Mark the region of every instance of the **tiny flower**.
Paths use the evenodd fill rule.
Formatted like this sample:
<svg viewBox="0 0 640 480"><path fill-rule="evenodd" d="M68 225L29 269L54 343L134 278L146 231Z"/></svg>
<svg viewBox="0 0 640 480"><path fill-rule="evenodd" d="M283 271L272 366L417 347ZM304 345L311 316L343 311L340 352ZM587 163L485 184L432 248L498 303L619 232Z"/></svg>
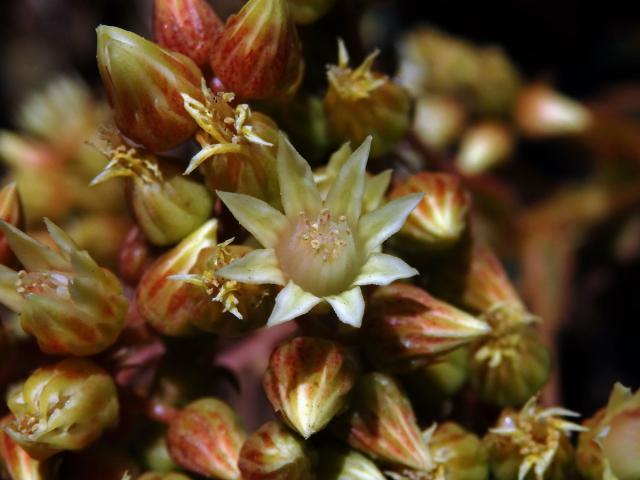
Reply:
<svg viewBox="0 0 640 480"><path fill-rule="evenodd" d="M490 404L500 406L519 406L543 387L548 380L551 366L550 355L548 351L533 328L527 325L511 327L504 327L497 325L491 333L473 345L470 351L470 381L482 400Z"/></svg>
<svg viewBox="0 0 640 480"><path fill-rule="evenodd" d="M46 226L59 251L53 250L7 223L1 222L0 226L12 250L25 269L17 272L0 265L0 301L10 309L20 314L20 321L23 329L36 337L40 347L45 353L82 356L99 353L114 343L122 329L128 303L118 279L109 271L99 267L86 251L81 251L68 235L51 222L45 219Z"/></svg>
<svg viewBox="0 0 640 480"><path fill-rule="evenodd" d="M365 350L370 360L379 368L390 371L412 370L442 354L473 341L489 333L490 329L489 325L444 302L437 300L420 288L400 283L396 283L384 287L378 288L370 298L365 318L366 339L364 343Z"/></svg>
<svg viewBox="0 0 640 480"><path fill-rule="evenodd" d="M154 32L156 41L163 47L180 53L190 58L202 69L208 65L215 45L215 41L224 24L206 0L154 0Z"/></svg>
<svg viewBox="0 0 640 480"><path fill-rule="evenodd" d="M412 130L419 141L427 147L437 150L442 150L450 146L462 133L467 113L461 103L450 97L431 95L419 98L416 102Z"/></svg>
<svg viewBox="0 0 640 480"><path fill-rule="evenodd" d="M584 133L591 125L593 121L591 113L580 103L563 95L544 84L532 84L521 91L517 100L514 113L516 124L524 136L535 138L540 138L578 134Z"/></svg>
<svg viewBox="0 0 640 480"><path fill-rule="evenodd" d="M291 10L294 21L297 23L305 25L310 24L314 22L326 14L333 6L336 2L336 0L289 0L289 7Z"/></svg>
<svg viewBox="0 0 640 480"><path fill-rule="evenodd" d="M200 251L217 245L218 220L213 219L208 221L174 247L152 263L139 283L136 292L136 305L143 318L157 330L165 335L176 336L183 336L195 333L194 321L201 317L208 320L215 305L210 301L206 293L200 289L187 283L171 280L170 276L189 274L200 257Z"/></svg>
<svg viewBox="0 0 640 480"><path fill-rule="evenodd" d="M596 480L602 479L609 480L632 480L640 477L640 388L634 393L629 389L617 382L612 391L607 405L583 424L588 429L580 434L577 451L577 465L580 471L586 478Z"/></svg>
<svg viewBox="0 0 640 480"><path fill-rule="evenodd" d="M240 449L245 440L246 436L235 413L226 403L214 398L204 398L195 401L186 407L171 421L167 435L167 443L169 452L173 460L182 467L204 476L219 478L223 480L236 480L241 477L237 465Z"/></svg>
<svg viewBox="0 0 640 480"><path fill-rule="evenodd" d="M8 416L0 421L0 474L3 470L2 466L6 469L10 479L17 480L54 480L55 466L50 462L42 462L33 458L17 443L4 431L7 426L15 420L12 416Z"/></svg>
<svg viewBox="0 0 640 480"><path fill-rule="evenodd" d="M271 421L261 427L246 440L241 449L238 464L243 480L315 480L315 471L313 455L305 444L303 440L280 423Z"/></svg>
<svg viewBox="0 0 640 480"><path fill-rule="evenodd" d="M274 309L268 321L269 327L301 316L325 300L330 304L341 321L355 327L360 326L364 310L364 302L360 285L387 284L395 280L413 276L418 272L396 257L377 252L380 245L401 227L406 217L419 201L422 195L412 195L400 198L364 215L362 209L365 180L365 167L371 140L365 141L350 157L341 170L324 201L321 197L308 164L293 148L285 137L280 136L277 167L284 213L259 200L246 195L218 191L219 196L235 217L265 248L253 252L217 272L221 277L246 283L281 285L285 287L277 296Z"/></svg>
<svg viewBox="0 0 640 480"><path fill-rule="evenodd" d="M104 430L114 426L118 420L119 406L115 384L107 373L86 359L66 359L56 364L40 368L33 373L24 383L10 390L7 402L9 408L15 417L4 428L5 432L34 458L43 460L63 450L79 450L86 447L102 435Z"/></svg>
<svg viewBox="0 0 640 480"><path fill-rule="evenodd" d="M539 406L537 397L532 397L519 412L509 409L503 411L496 425L483 440L488 449L491 472L497 480L517 479L522 480L532 478L539 480L547 478L559 479L570 478L573 465L573 449L570 439L571 432L585 431L583 427L561 417L576 417L580 415L562 407L543 408Z"/></svg>
<svg viewBox="0 0 640 480"><path fill-rule="evenodd" d="M374 61L379 52L375 51L356 69L349 68L349 57L344 43L340 40L338 44L338 65L329 66L328 73L329 87L324 102L329 127L332 134L338 142L352 141L357 144L363 142L369 134L373 136L372 155L377 156L388 153L405 134L409 128L411 103L408 93L385 75L371 70Z"/></svg>
<svg viewBox="0 0 640 480"><path fill-rule="evenodd" d="M324 428L345 405L349 393L355 381L355 366L344 348L336 342L310 337L299 337L277 347L271 355L268 369L262 382L271 404L284 421L306 439Z"/></svg>
<svg viewBox="0 0 640 480"><path fill-rule="evenodd" d="M22 212L20 198L15 182L7 185L0 190L0 219L14 226L18 226L22 219ZM8 265L13 257L10 247L4 235L0 231L0 265Z"/></svg>
<svg viewBox="0 0 640 480"><path fill-rule="evenodd" d="M152 154L120 144L118 137L109 138L109 132L105 132L99 146L110 161L102 172L92 180L92 186L119 177L128 178L128 183L130 203L138 225L152 244L163 246L173 244L181 240L208 219L213 209L213 200L205 187L197 182L182 176L177 168Z"/></svg>
<svg viewBox="0 0 640 480"><path fill-rule="evenodd" d="M278 138L278 130L276 124L267 116L258 112L253 112L247 104L241 104L233 107L234 94L220 92L215 94L202 83L203 102L186 94L183 95L184 107L196 122L201 130L195 136L202 149L192 159L185 172L188 175L200 166L205 177L208 187L213 190L219 189L252 195L275 205L279 205L279 193L277 175L275 171L275 144Z"/></svg>
<svg viewBox="0 0 640 480"><path fill-rule="evenodd" d="M433 462L416 423L415 415L408 399L391 376L379 373L371 373L360 378L353 392L352 407L342 420L341 432L351 446L386 465L404 467L419 471L430 471L433 467Z"/></svg>
<svg viewBox="0 0 640 480"><path fill-rule="evenodd" d="M120 130L128 137L153 151L164 151L175 147L190 138L196 131L196 124L184 109L181 93L186 93L195 98L201 98L199 89L202 77L198 68L191 59L179 53L170 51L131 32L111 26L100 26L97 30L98 41L97 54L99 71L110 103L114 111L115 122Z"/></svg>
<svg viewBox="0 0 640 480"><path fill-rule="evenodd" d="M515 145L515 140L512 133L506 125L497 121L485 121L472 126L464 132L456 159L456 164L459 171L470 176L481 174L507 161L513 152Z"/></svg>
<svg viewBox="0 0 640 480"><path fill-rule="evenodd" d="M422 255L425 250L437 250L451 246L460 240L467 227L469 209L471 202L458 177L444 173L438 173L420 172L411 176L394 188L389 195L391 199L414 193L424 193L423 199L410 214L407 220L398 233L395 245L400 249L407 252Z"/></svg>
<svg viewBox="0 0 640 480"><path fill-rule="evenodd" d="M211 61L211 65L216 75L226 87L243 99L268 99L289 98L295 94L302 80L304 69L301 46L290 10L288 0L249 0L238 13L230 17L217 40Z"/></svg>
<svg viewBox="0 0 640 480"><path fill-rule="evenodd" d="M465 430L454 422L447 422L428 429L423 435L423 439L428 446L436 466L434 474L434 478L441 478L445 480L486 480L488 476L487 456L479 437ZM441 477L436 476L436 471Z"/></svg>
<svg viewBox="0 0 640 480"><path fill-rule="evenodd" d="M354 450L327 450L321 452L319 461L320 477L323 480L386 480L386 478L378 468L375 463L363 455Z"/></svg>

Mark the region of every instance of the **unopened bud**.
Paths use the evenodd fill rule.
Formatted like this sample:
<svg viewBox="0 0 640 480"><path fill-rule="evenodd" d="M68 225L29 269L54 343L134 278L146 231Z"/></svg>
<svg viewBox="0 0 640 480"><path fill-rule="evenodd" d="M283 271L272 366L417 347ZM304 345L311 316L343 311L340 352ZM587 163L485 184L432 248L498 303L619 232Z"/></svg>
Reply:
<svg viewBox="0 0 640 480"><path fill-rule="evenodd" d="M20 197L15 183L11 183L0 189L0 219L14 226L18 226L19 222L23 221L22 216ZM0 264L4 265L8 265L13 257L10 247L4 235L0 231Z"/></svg>
<svg viewBox="0 0 640 480"><path fill-rule="evenodd" d="M532 84L521 91L516 104L514 112L516 123L523 135L533 138L541 138L581 134L585 132L591 125L592 121L591 113L582 105L576 101L565 96L544 84Z"/></svg>
<svg viewBox="0 0 640 480"><path fill-rule="evenodd" d="M15 418L6 425L5 432L34 458L43 460L63 450L77 450L85 448L101 436L104 430L114 426L118 420L119 406L115 384L107 373L88 360L80 359L68 359L51 366L39 368L21 385L16 387L10 391L7 403Z"/></svg>
<svg viewBox="0 0 640 480"><path fill-rule="evenodd" d="M147 262L151 260L150 246L140 228L134 224L130 229L120 247L118 263L118 272L125 282L134 285L138 284L145 271L147 266Z"/></svg>
<svg viewBox="0 0 640 480"><path fill-rule="evenodd" d="M180 53L190 58L202 69L208 65L214 48L216 39L223 27L222 21L206 0L155 0L154 7L154 32L156 41L163 47Z"/></svg>
<svg viewBox="0 0 640 480"><path fill-rule="evenodd" d="M458 177L450 174L421 172L413 175L393 189L390 193L390 198L395 198L414 193L424 193L423 197L393 240L395 246L410 255L421 254L426 250L437 250L452 246L460 240L467 227L468 213L471 202Z"/></svg>
<svg viewBox="0 0 640 480"><path fill-rule="evenodd" d="M285 426L277 422L270 421L261 427L247 439L242 447L238 463L243 480L315 480L314 456L305 444L303 440Z"/></svg>
<svg viewBox="0 0 640 480"><path fill-rule="evenodd" d="M195 98L201 98L200 87L202 76L198 68L191 59L179 53L170 51L133 33L116 27L100 26L97 30L98 41L97 54L99 71L110 103L114 111L115 122L120 130L128 137L153 151L163 151L173 148L187 140L195 133L197 126L184 108L181 94L185 93Z"/></svg>
<svg viewBox="0 0 640 480"><path fill-rule="evenodd" d="M430 95L418 99L416 103L412 129L417 138L427 147L437 150L441 150L451 145L459 136L464 126L466 112L462 104L451 97Z"/></svg>
<svg viewBox="0 0 640 480"><path fill-rule="evenodd" d="M448 480L486 480L488 476L488 466L486 452L479 438L475 435L465 430L454 422L447 422L433 427L423 434L424 441L428 446L436 466L435 470L443 476L439 477L434 474L434 478L442 478Z"/></svg>
<svg viewBox="0 0 640 480"><path fill-rule="evenodd" d="M385 75L371 70L378 52L374 52L366 58L360 66L354 69L349 67L349 57L344 43L339 40L338 64L329 67L328 72L329 87L324 102L329 129L335 140L339 143L351 141L355 144L361 144L369 135L374 136L370 155L379 156L388 153L406 133L410 125L410 110L411 104L408 92Z"/></svg>
<svg viewBox="0 0 640 480"><path fill-rule="evenodd" d="M114 343L122 329L128 303L119 280L109 271L99 267L86 251L81 251L66 233L49 221L45 220L50 236L58 248L59 252L53 250L7 223L1 223L0 226L12 250L25 269L17 272L0 265L0 301L15 312L19 312L22 329L35 336L40 347L45 353L82 356L99 353Z"/></svg>
<svg viewBox="0 0 640 480"><path fill-rule="evenodd" d="M268 99L289 98L295 94L302 80L304 69L301 46L290 10L288 0L249 0L238 13L229 18L216 43L211 64L215 74L222 82L226 88L234 92L242 99Z"/></svg>
<svg viewBox="0 0 640 480"><path fill-rule="evenodd" d="M433 465L429 452L422 440L413 409L407 397L392 377L381 373L371 373L360 378L354 389L351 410L341 419L344 423L341 432L352 447L387 465L405 467L416 470L429 471Z"/></svg>
<svg viewBox="0 0 640 480"><path fill-rule="evenodd" d="M171 421L167 437L168 450L173 460L182 467L206 477L215 477L224 480L236 480L240 478L240 472L237 465L240 449L245 440L246 435L235 413L226 403L214 398L203 398L192 403L185 408Z"/></svg>
<svg viewBox="0 0 640 480"><path fill-rule="evenodd" d="M440 355L477 339L489 333L490 329L488 324L446 303L433 298L425 290L406 284L396 283L391 285L378 288L371 297L368 304L365 318L366 340L364 347L369 359L379 368L389 371L407 371L424 364Z"/></svg>
<svg viewBox="0 0 640 480"><path fill-rule="evenodd" d="M472 126L464 133L456 160L457 169L464 174L470 176L481 174L507 161L513 152L515 146L515 142L512 134L505 124L495 121L486 121Z"/></svg>
<svg viewBox="0 0 640 480"><path fill-rule="evenodd" d="M299 337L281 345L273 351L263 383L267 396L275 410L283 419L288 424L306 439L324 428L334 416L342 410L355 380L356 369L345 348L336 342L310 337Z"/></svg>
<svg viewBox="0 0 640 480"><path fill-rule="evenodd" d="M322 480L386 480L386 478L373 461L354 450L327 450L321 452L320 456L319 467L320 473L319 478Z"/></svg>

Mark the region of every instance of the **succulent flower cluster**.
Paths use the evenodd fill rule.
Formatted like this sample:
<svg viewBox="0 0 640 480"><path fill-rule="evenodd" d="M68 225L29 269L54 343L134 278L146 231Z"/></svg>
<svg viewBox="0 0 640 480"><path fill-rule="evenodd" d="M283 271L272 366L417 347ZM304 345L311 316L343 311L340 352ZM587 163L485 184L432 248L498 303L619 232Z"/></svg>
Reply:
<svg viewBox="0 0 640 480"><path fill-rule="evenodd" d="M324 97L314 86L298 28L313 29L316 21L340 7L342 0L249 0L226 20L206 0L154 0L154 40L105 24L97 28L97 63L110 109L95 100L74 80L59 81L24 108L24 135L0 132L0 154L7 163L8 179L0 194L0 386L8 409L0 408L0 478L12 480L98 479L183 480L206 478L226 480L571 480L578 471L588 479L640 479L640 395L616 384L608 405L581 426L562 417L578 415L562 407L545 407L542 392L550 377L552 351L538 328L546 319L533 315L496 252L504 252L486 212L486 193L472 180L510 159L519 138L582 134L592 125L589 111L543 84L528 84L500 49L475 46L438 31L420 28L406 35L400 46L400 70L395 78L382 72L375 50L354 67L344 40L338 39L338 58L322 78ZM440 160L457 144L453 162ZM572 432L581 432L576 449ZM514 127L504 120L513 112Z"/></svg>

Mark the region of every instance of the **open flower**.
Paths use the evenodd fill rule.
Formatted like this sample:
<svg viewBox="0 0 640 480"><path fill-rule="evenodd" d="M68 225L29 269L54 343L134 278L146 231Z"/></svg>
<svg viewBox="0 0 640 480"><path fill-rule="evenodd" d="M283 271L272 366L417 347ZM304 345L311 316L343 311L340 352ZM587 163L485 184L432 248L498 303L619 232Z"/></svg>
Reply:
<svg viewBox="0 0 640 480"><path fill-rule="evenodd" d="M386 285L395 280L414 276L418 272L398 258L378 252L380 245L400 228L408 215L421 199L422 193L399 198L371 212L362 215L362 201L365 185L365 168L371 144L371 137L367 138L342 167L325 200L321 197L308 164L281 133L278 148L277 169L284 213L255 198L246 195L219 191L219 196L235 217L265 248L254 251L218 271L219 276L246 283L271 283L285 286L276 299L275 306L268 321L269 326L288 321L306 313L323 301L329 302L341 322L357 327L361 324L364 308L364 302L360 286L365 285Z"/></svg>

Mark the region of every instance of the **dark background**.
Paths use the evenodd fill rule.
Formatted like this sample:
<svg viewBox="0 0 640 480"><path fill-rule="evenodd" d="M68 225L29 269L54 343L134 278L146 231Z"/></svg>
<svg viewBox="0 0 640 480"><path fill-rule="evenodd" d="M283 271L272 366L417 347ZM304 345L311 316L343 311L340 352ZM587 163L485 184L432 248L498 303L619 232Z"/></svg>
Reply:
<svg viewBox="0 0 640 480"><path fill-rule="evenodd" d="M580 99L597 97L613 87L640 81L640 4L627 1L589 2L575 0L511 0L488 2L474 2L443 0L400 0L393 2L378 2L374 7L379 18L385 19L376 37L383 54L383 63L392 69L394 60L394 42L400 31L415 24L428 22L446 31L484 44L493 43L501 45L529 79L543 78L550 80L563 92ZM613 382L619 379L634 389L640 386L640 268L637 261L619 264L600 248L608 233L606 227L594 233L579 251L570 320L560 339L563 400L566 406L588 415L605 402ZM2 0L0 7L0 128L12 128L13 113L26 94L61 72L76 72L100 90L95 63L95 26L101 23L116 25L149 36L151 0ZM358 0L337 0L342 3L318 28L329 39L338 35L353 36L351 19L363 6ZM550 156L548 168L569 180L580 173L565 167L564 159ZM335 40L331 40L325 48L313 52L319 66L335 58ZM227 12L235 11L243 1L221 1ZM537 187L539 196L544 195L544 186ZM535 154L548 152L530 147Z"/></svg>

